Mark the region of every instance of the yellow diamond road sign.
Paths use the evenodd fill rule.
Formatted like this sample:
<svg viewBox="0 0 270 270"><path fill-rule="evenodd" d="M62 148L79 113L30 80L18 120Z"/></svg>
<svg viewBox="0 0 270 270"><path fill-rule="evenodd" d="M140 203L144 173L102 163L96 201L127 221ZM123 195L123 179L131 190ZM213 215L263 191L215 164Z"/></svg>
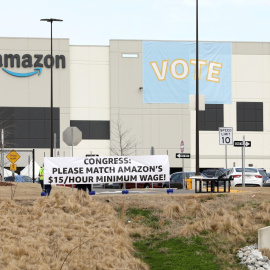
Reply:
<svg viewBox="0 0 270 270"><path fill-rule="evenodd" d="M14 164L20 157L20 155L15 151L13 150L6 156L9 161Z"/></svg>

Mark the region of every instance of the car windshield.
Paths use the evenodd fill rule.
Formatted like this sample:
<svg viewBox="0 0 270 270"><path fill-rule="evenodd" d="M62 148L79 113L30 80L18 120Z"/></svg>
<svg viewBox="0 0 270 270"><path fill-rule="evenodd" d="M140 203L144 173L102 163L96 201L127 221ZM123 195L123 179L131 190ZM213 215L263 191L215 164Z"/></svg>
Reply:
<svg viewBox="0 0 270 270"><path fill-rule="evenodd" d="M245 172L249 172L256 173L258 172L256 168L245 168ZM238 172L242 172L242 168L235 168L235 171Z"/></svg>

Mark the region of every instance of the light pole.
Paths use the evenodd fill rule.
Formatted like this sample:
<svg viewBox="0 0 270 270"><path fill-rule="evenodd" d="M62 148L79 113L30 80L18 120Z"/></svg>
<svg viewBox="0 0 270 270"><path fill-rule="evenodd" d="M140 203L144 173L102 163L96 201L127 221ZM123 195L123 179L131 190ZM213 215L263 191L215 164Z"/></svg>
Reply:
<svg viewBox="0 0 270 270"><path fill-rule="evenodd" d="M42 19L39 21L43 21L50 22L51 24L51 53L50 57L51 63L51 97L51 137L50 135L51 139L50 156L53 157L53 65L54 63L53 58L53 54L52 35L52 25L54 21L58 21L61 22L64 20L51 18L49 19Z"/></svg>
<svg viewBox="0 0 270 270"><path fill-rule="evenodd" d="M198 65L198 25L198 0L196 0L196 175L200 175L199 166L199 82Z"/></svg>

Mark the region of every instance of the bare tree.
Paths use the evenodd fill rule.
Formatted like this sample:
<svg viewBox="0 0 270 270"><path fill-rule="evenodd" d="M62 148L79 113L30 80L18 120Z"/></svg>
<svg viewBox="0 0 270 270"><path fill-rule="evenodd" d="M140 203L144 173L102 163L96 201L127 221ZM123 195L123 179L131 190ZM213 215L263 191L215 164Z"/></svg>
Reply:
<svg viewBox="0 0 270 270"><path fill-rule="evenodd" d="M110 147L111 153L112 153L117 156L127 156L135 153L136 141L135 137L132 133L131 129L125 129L122 122L118 115L117 121L115 122L111 121L111 142Z"/></svg>

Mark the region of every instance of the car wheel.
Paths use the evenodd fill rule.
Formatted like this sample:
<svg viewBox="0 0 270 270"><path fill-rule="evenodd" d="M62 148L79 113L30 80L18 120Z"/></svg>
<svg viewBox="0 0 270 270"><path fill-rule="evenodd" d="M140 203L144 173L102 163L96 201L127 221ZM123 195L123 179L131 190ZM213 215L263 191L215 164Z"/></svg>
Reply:
<svg viewBox="0 0 270 270"><path fill-rule="evenodd" d="M162 188L168 188L166 184L162 186L164 187Z"/></svg>
<svg viewBox="0 0 270 270"><path fill-rule="evenodd" d="M150 185L149 184L145 184L144 188L145 187L146 188L150 188Z"/></svg>

